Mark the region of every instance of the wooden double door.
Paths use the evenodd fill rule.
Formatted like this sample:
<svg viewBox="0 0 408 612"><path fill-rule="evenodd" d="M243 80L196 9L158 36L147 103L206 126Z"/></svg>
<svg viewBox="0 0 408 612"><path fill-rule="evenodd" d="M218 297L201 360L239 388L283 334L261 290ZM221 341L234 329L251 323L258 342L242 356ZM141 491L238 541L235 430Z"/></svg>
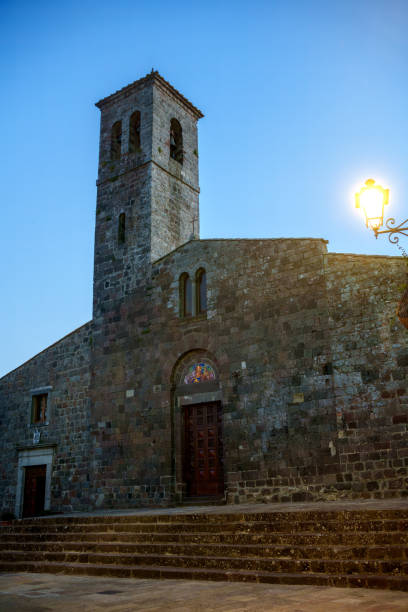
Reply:
<svg viewBox="0 0 408 612"><path fill-rule="evenodd" d="M221 495L224 491L223 471L222 418L222 411L220 401L185 406L185 445L184 468L184 477L187 487L187 494L191 496L202 496Z"/></svg>
<svg viewBox="0 0 408 612"><path fill-rule="evenodd" d="M23 517L35 516L40 514L44 511L46 476L46 465L36 465L34 466L27 466L25 469L24 494L23 505Z"/></svg>

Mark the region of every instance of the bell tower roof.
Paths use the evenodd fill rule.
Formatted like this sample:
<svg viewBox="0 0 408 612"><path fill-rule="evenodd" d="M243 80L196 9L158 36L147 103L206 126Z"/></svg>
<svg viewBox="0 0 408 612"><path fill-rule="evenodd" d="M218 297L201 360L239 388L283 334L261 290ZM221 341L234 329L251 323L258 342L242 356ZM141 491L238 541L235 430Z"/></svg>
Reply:
<svg viewBox="0 0 408 612"><path fill-rule="evenodd" d="M193 116L197 119L204 117L203 113L197 108L177 90L156 71L152 70L152 72L115 92L112 94L98 101L95 106L101 109L107 104L116 102L119 99L130 94L137 89L145 87L149 83L153 83L165 91L169 95L174 98L193 114Z"/></svg>

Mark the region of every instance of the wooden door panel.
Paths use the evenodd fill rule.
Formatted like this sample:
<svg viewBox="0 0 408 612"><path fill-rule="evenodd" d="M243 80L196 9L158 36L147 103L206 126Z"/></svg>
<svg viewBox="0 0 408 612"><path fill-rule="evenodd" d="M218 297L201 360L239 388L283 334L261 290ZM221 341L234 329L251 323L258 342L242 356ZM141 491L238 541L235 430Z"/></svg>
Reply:
<svg viewBox="0 0 408 612"><path fill-rule="evenodd" d="M215 495L223 493L222 447L222 419L221 406L217 401L206 404L189 405L185 409L185 476L188 494L193 495Z"/></svg>
<svg viewBox="0 0 408 612"><path fill-rule="evenodd" d="M25 468L24 496L23 503L23 517L34 516L40 514L44 510L45 494L46 472L46 465L39 465L35 466L29 466Z"/></svg>

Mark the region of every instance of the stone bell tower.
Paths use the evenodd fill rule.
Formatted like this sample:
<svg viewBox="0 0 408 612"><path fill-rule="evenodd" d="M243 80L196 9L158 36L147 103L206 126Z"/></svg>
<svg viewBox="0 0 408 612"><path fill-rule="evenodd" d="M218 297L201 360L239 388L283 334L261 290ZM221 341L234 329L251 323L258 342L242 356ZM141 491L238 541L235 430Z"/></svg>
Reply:
<svg viewBox="0 0 408 612"><path fill-rule="evenodd" d="M156 72L151 73L98 102L96 106L101 110L101 120L95 239L94 276L94 317L105 303L122 299L142 284L149 275L151 263L191 239L194 226L195 237L199 236L199 203L197 121L204 115Z"/></svg>

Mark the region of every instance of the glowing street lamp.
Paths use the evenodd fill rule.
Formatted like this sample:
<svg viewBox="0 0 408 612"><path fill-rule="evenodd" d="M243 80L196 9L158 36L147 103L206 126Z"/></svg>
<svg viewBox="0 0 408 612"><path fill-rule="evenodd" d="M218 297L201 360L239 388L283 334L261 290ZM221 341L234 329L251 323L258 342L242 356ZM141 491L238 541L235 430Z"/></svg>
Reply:
<svg viewBox="0 0 408 612"><path fill-rule="evenodd" d="M385 223L387 229L380 230L384 222L384 208L389 202L389 189L385 189L380 185L375 183L374 179L368 179L358 193L355 194L355 202L356 208L362 208L364 213L367 227L373 230L376 238L381 234L388 234L389 241L394 244L398 243L399 239L395 234L402 234L408 237L408 219L396 226L394 217L387 219Z"/></svg>
<svg viewBox="0 0 408 612"><path fill-rule="evenodd" d="M387 230L379 230L383 226L384 216L384 206L388 204L389 200L389 189L385 189L380 185L376 185L374 179L367 179L365 184L355 196L356 208L362 208L366 219L366 226L374 231L376 239L379 234L388 234L389 241L394 244L398 244L400 238L395 234L400 234L408 236L408 219L407 219L395 227L395 219L391 218L386 221ZM398 305L396 313L401 323L408 329L408 288L406 288Z"/></svg>
<svg viewBox="0 0 408 612"><path fill-rule="evenodd" d="M376 185L374 179L368 179L358 193L355 194L356 208L362 208L366 219L366 226L376 232L383 225L384 211L384 206L388 204L389 200L389 189L384 189L381 185Z"/></svg>

